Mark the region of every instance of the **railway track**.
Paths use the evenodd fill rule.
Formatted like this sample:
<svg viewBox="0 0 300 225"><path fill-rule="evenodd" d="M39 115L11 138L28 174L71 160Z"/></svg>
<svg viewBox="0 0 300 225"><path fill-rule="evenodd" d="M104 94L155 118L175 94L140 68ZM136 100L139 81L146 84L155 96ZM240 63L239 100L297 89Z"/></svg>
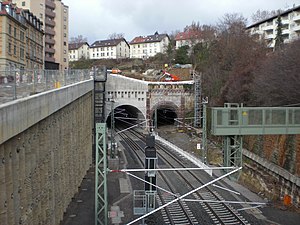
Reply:
<svg viewBox="0 0 300 225"><path fill-rule="evenodd" d="M199 200L198 206L200 205L209 216L211 221L210 224L250 224L237 210L227 203L221 203L225 200L217 191L210 188L204 188L199 191L195 192L191 195L195 201ZM184 201L177 201L162 210L163 219L166 224L200 224L190 207L188 202ZM186 167L182 160L181 160L174 156L175 154L156 142L156 146L158 157L167 165L172 168ZM186 172L175 171L176 175L185 182L186 186L190 191L200 186L195 186L195 181L202 186L204 184L199 178L197 174L193 171L184 171ZM145 136L133 130L131 130L121 135L128 145L128 142L133 150L143 150L133 139L139 139L144 142ZM165 204L175 199L175 195L158 192L156 199L159 205ZM172 193L176 193L176 190L163 173L158 172L158 173L162 180L166 183L167 187ZM136 157L139 158L140 164L143 168L143 160L140 155L136 153ZM190 181L194 179L194 183ZM202 202L206 200L210 202Z"/></svg>
<svg viewBox="0 0 300 225"><path fill-rule="evenodd" d="M185 202L182 202L178 201L180 202L175 202L167 207L163 208L161 211L163 217L164 223L165 224L175 225L176 224L198 224L197 220ZM122 138L126 143L132 149L135 154L135 156L138 160L141 168L143 168L143 164L144 160L138 152L142 151L143 152L144 152L143 148L137 144L137 143L128 136L128 133L122 133L124 134L120 134ZM158 190L158 194L156 196L156 200L157 202L160 206L165 204L175 199L175 196L170 194L165 194ZM172 193L174 190L170 183L167 179L162 173L158 172L159 176L163 179L168 188Z"/></svg>

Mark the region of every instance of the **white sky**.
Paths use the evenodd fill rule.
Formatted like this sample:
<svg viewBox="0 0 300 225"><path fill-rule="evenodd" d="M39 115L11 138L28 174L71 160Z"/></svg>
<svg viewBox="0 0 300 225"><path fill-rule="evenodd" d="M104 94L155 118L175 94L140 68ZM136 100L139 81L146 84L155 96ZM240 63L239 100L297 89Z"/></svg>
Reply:
<svg viewBox="0 0 300 225"><path fill-rule="evenodd" d="M237 13L241 14L248 19L248 25L251 24L251 15L258 10L274 10L281 9L285 10L294 6L300 6L300 0L61 0L65 5L69 6L69 37L76 37L80 35L87 38L90 45L95 41L107 39L110 34L115 33L124 33L126 40L130 42L135 37L140 35L144 36L154 34L156 30L160 33L170 33L176 30L182 30L186 25L190 25L193 21L208 25L214 25L219 22L226 13Z"/></svg>

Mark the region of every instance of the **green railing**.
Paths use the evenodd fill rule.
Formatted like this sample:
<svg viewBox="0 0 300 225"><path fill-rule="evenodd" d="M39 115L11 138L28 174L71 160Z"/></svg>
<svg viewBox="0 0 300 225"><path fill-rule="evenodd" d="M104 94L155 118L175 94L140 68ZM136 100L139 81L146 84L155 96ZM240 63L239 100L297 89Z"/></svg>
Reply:
<svg viewBox="0 0 300 225"><path fill-rule="evenodd" d="M213 135L252 135L275 134L300 134L300 107L233 107L220 107L212 108L212 131L211 129Z"/></svg>

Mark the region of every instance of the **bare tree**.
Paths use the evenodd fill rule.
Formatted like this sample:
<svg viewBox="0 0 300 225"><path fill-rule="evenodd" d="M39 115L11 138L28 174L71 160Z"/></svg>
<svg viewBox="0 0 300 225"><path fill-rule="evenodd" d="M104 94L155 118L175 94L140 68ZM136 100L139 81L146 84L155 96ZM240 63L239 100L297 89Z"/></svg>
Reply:
<svg viewBox="0 0 300 225"><path fill-rule="evenodd" d="M252 13L251 19L253 23L255 23L272 17L277 15L282 11L278 10L269 11L265 10L257 10L253 15Z"/></svg>
<svg viewBox="0 0 300 225"><path fill-rule="evenodd" d="M204 55L206 59L206 63L202 64L204 94L211 99L210 103L213 105L223 105L224 102L248 102L250 98L249 91L249 85L252 81L253 76L253 72L260 60L265 57L265 49L260 42L256 42L254 38L249 33L245 32L246 23L246 19L240 15L236 14L226 14L217 26L217 37L208 47L208 52Z"/></svg>
<svg viewBox="0 0 300 225"><path fill-rule="evenodd" d="M76 37L71 37L71 38L69 42L69 43L73 44L74 43L80 43L87 42L87 38L82 36L83 35L79 35Z"/></svg>
<svg viewBox="0 0 300 225"><path fill-rule="evenodd" d="M108 39L120 39L124 38L124 33L113 33L109 35L108 34Z"/></svg>
<svg viewBox="0 0 300 225"><path fill-rule="evenodd" d="M255 99L252 100L253 104L269 106L280 106L300 103L300 64L298 63L300 55L300 39L291 43L284 48L280 51L277 51L270 54L266 60L262 62L262 63L255 73L254 81L251 88Z"/></svg>

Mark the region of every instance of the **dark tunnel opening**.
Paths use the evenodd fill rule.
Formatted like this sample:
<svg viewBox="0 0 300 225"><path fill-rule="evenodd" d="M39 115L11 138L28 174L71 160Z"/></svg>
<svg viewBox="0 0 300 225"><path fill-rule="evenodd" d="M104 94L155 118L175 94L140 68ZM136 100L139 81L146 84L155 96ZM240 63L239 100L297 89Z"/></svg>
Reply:
<svg viewBox="0 0 300 225"><path fill-rule="evenodd" d="M120 106L114 109L114 124L115 128L118 128L123 127L123 128L132 126L138 123L140 123L144 121L145 119L142 115L141 117L142 114L136 107L128 105L122 105L124 106ZM109 127L110 129L112 125L111 122L111 112L109 116L108 116L106 121L108 129Z"/></svg>
<svg viewBox="0 0 300 225"><path fill-rule="evenodd" d="M177 115L175 111L171 109L165 108L160 108L156 110L156 114L157 114L156 116L154 111L153 118L153 120L154 122L156 117L157 119L157 127L168 125L175 125L175 120L177 117Z"/></svg>

